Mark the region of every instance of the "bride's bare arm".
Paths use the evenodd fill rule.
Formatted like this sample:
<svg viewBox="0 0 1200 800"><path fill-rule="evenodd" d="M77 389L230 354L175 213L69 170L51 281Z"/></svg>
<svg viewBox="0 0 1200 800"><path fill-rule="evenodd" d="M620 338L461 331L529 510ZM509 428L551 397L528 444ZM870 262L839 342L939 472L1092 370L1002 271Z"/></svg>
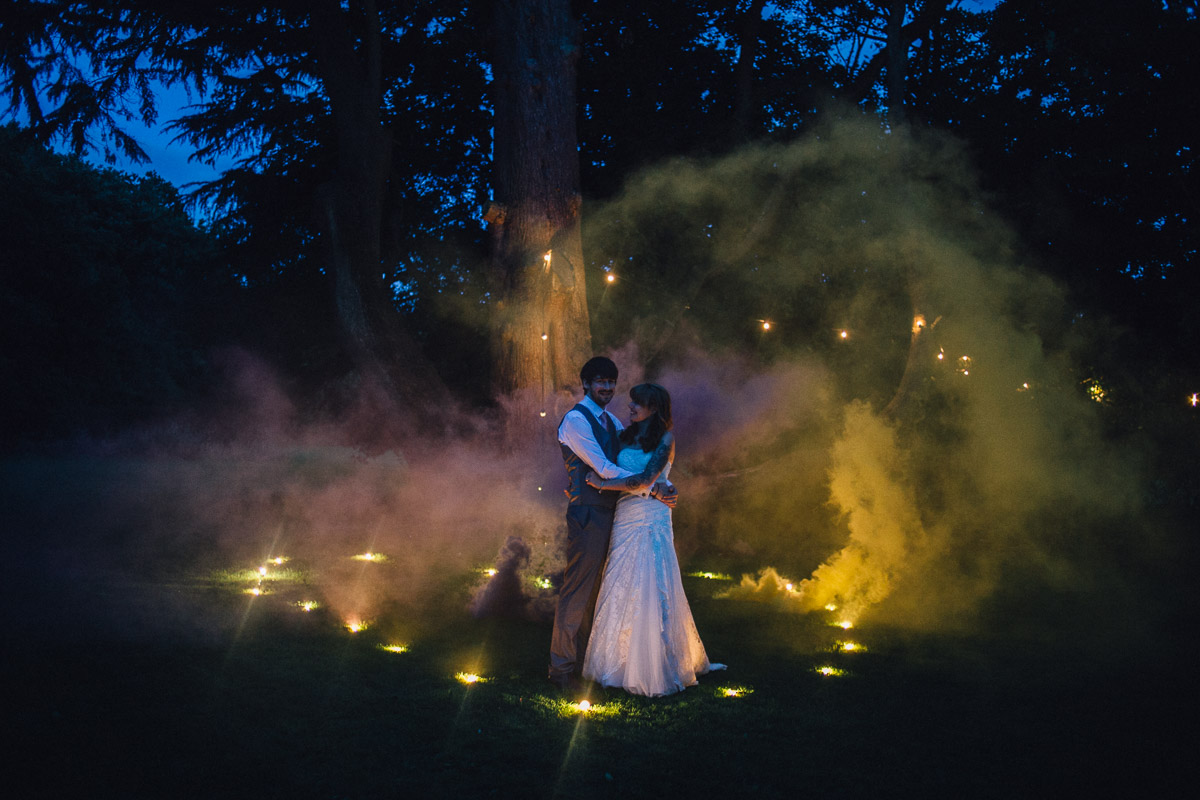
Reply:
<svg viewBox="0 0 1200 800"><path fill-rule="evenodd" d="M672 461L674 453L674 439L671 433L667 431L651 456L647 465L643 471L630 477L601 480L593 472L589 472L585 479L590 486L599 489L609 489L632 493L640 493L652 487L656 482L668 463Z"/></svg>

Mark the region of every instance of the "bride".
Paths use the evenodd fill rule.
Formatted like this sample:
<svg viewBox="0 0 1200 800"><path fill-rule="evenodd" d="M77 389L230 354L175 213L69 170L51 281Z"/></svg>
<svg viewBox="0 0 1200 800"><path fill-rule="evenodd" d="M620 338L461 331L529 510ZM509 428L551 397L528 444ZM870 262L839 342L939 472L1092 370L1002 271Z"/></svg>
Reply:
<svg viewBox="0 0 1200 800"><path fill-rule="evenodd" d="M630 424L620 435L622 447L617 464L638 474L628 478L601 480L592 472L585 478L593 488L624 490L616 509L609 550L599 592L591 635L587 645L583 676L605 686L621 687L632 693L649 696L672 694L696 683L696 676L725 666L709 663L684 593L674 544L670 508L646 494L660 476L666 480L674 455L670 396L662 386L640 383L630 391Z"/></svg>

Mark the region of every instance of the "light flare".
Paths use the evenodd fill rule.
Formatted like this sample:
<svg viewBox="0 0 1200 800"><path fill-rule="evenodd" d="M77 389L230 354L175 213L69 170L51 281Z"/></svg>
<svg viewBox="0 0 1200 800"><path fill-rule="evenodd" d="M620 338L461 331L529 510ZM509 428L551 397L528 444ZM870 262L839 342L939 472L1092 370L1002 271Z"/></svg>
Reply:
<svg viewBox="0 0 1200 800"><path fill-rule="evenodd" d="M487 681L487 679L475 673L459 672L454 675L459 682L469 686L479 683L483 683Z"/></svg>
<svg viewBox="0 0 1200 800"><path fill-rule="evenodd" d="M369 622L358 619L349 619L344 623L344 627L351 633L357 633L369 628Z"/></svg>
<svg viewBox="0 0 1200 800"><path fill-rule="evenodd" d="M1193 393L1188 399L1188 403L1193 407L1197 407L1200 403L1200 393Z"/></svg>
<svg viewBox="0 0 1200 800"><path fill-rule="evenodd" d="M831 666L826 665L814 669L817 673L827 677L834 676L843 676L846 674L844 670Z"/></svg>
<svg viewBox="0 0 1200 800"><path fill-rule="evenodd" d="M379 649L390 653L399 654L406 653L409 649L407 645L399 644L383 645L379 645Z"/></svg>
<svg viewBox="0 0 1200 800"><path fill-rule="evenodd" d="M364 552L366 553L358 554L351 557L356 560L374 563L381 563L387 561L388 557L383 554L375 552Z"/></svg>
<svg viewBox="0 0 1200 800"><path fill-rule="evenodd" d="M319 602L308 600L298 601L294 604L305 612L309 612L320 607Z"/></svg>

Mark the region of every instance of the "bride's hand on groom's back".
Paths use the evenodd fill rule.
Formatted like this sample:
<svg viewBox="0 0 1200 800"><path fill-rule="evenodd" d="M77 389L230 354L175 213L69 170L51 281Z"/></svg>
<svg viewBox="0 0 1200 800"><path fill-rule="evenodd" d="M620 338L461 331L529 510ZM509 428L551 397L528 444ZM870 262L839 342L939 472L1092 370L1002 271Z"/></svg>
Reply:
<svg viewBox="0 0 1200 800"><path fill-rule="evenodd" d="M678 490L674 485L659 483L652 489L652 496L669 507L674 508L678 501Z"/></svg>
<svg viewBox="0 0 1200 800"><path fill-rule="evenodd" d="M597 489L601 489L600 485L601 481L594 471L589 471L585 476L585 482L590 486Z"/></svg>

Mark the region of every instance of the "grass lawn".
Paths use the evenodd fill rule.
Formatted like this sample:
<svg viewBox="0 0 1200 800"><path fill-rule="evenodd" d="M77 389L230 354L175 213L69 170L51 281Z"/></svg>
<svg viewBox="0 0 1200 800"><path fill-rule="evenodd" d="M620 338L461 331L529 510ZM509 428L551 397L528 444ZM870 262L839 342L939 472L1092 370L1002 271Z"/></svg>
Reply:
<svg viewBox="0 0 1200 800"><path fill-rule="evenodd" d="M420 604L383 608L368 628L353 634L327 606L305 611L296 604L312 593L300 560L261 597L244 593L254 582L241 563L191 571L144 564L123 571L64 568L30 532L50 517L15 516L26 537L5 538L4 717L10 740L4 751L16 797L564 797L1010 797L1160 796L1189 771L1195 742L1190 631L1151 647L1088 637L979 632L972 635L915 634L865 625L844 632L823 615L795 615L767 605L714 597L724 582L689 576L684 582L711 659L730 665L677 696L648 699L597 690L593 709L583 714L552 690L544 676L550 625L522 619L474 619L465 608L478 574L446 574ZM455 677L465 671L484 678L469 686ZM838 647L849 639L861 646L851 653ZM405 653L381 649L403 643Z"/></svg>

